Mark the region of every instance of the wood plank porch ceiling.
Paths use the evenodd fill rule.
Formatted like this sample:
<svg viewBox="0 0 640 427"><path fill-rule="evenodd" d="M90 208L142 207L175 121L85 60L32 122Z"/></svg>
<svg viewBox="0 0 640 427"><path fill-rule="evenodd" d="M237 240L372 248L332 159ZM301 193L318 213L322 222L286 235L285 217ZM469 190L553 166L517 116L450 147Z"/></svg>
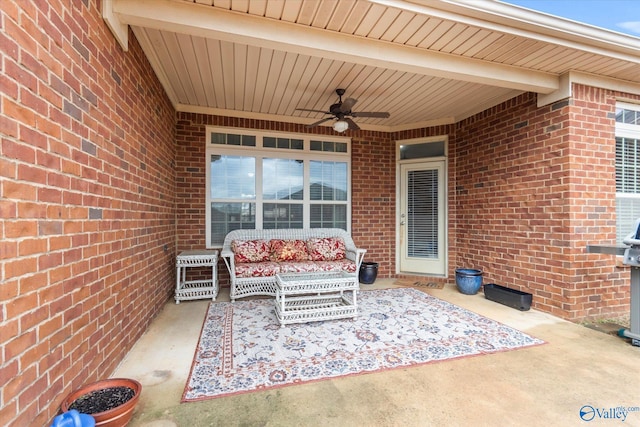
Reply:
<svg viewBox="0 0 640 427"><path fill-rule="evenodd" d="M391 131L458 121L526 91L550 94L559 88L561 75L572 72L640 87L640 39L530 11L495 1L315 0L111 0L112 13L124 24L130 25L177 110L302 123L310 123L322 118L323 114L295 111L299 108L325 110L337 100L335 88L346 88L346 96L358 99L355 111L390 111L391 118L356 118L361 128Z"/></svg>

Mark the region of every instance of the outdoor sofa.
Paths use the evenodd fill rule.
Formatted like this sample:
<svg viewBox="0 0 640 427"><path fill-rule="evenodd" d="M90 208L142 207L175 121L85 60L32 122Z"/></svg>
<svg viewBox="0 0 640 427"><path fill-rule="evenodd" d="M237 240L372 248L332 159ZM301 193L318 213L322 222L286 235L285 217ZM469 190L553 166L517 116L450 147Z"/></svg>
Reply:
<svg viewBox="0 0 640 427"><path fill-rule="evenodd" d="M253 295L261 295L276 296L276 273L343 271L357 275L366 250L356 247L349 233L344 230L335 228L313 228L303 229L233 230L226 235L221 252L222 257L230 273L230 300Z"/></svg>

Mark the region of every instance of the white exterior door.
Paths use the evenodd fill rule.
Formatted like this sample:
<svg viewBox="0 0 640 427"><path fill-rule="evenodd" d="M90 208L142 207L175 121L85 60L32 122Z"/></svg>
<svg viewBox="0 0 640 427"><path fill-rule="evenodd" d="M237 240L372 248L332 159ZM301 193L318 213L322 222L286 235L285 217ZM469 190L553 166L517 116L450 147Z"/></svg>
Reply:
<svg viewBox="0 0 640 427"><path fill-rule="evenodd" d="M446 206L445 161L428 161L426 162L400 164L400 174L399 233L400 240L399 263L399 272L444 276L446 272Z"/></svg>

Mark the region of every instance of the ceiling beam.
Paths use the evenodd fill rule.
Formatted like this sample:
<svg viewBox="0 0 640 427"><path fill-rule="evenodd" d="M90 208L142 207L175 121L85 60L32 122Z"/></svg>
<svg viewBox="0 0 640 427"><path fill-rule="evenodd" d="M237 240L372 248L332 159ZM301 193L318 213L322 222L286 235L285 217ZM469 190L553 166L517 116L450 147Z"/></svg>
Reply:
<svg viewBox="0 0 640 427"><path fill-rule="evenodd" d="M356 36L244 14L208 6L168 0L111 0L112 13L118 17L119 22L125 24L244 44L278 50L391 69L406 72L439 77L545 94L558 90L560 77L552 74L473 59Z"/></svg>

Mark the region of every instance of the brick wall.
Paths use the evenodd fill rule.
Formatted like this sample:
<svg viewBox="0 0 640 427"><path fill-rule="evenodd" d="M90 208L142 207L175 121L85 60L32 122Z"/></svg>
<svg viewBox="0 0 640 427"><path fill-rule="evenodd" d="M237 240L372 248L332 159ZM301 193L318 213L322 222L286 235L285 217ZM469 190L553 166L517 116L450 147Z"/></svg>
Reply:
<svg viewBox="0 0 640 427"><path fill-rule="evenodd" d="M364 131L352 134L352 234L357 244L368 249L366 260L380 263L379 277L395 277L396 240L395 236L396 188L395 141L443 135L449 136L448 178L449 192L449 255L448 278L429 278L454 283L454 269L460 267L483 269L485 283L493 282L534 294L534 307L570 320L626 315L629 308L628 269L618 267L614 257L586 253L586 244L615 240L614 117L616 93L576 86L573 98L540 108L536 106L536 94L524 94L453 125L399 132L392 134ZM300 125L179 113L177 136L178 223L189 226L178 226L180 249L204 247L204 136L206 124L304 133L309 131ZM227 284L226 268L221 265L222 284ZM328 128L316 128L315 132L332 133Z"/></svg>
<svg viewBox="0 0 640 427"><path fill-rule="evenodd" d="M2 0L0 11L1 116L0 123L0 321L1 333L0 362L0 426L47 426L56 414L62 397L81 384L109 376L171 294L174 274L175 238L174 111L132 33L129 52L123 52L100 17L100 1L44 1Z"/></svg>
<svg viewBox="0 0 640 427"><path fill-rule="evenodd" d="M367 249L364 261L378 263L378 278L390 277L395 274L395 219L396 215L395 150L395 145L389 138L388 134L367 131L361 132L352 139L352 236L357 245Z"/></svg>
<svg viewBox="0 0 640 427"><path fill-rule="evenodd" d="M573 98L540 108L536 107L535 94L525 94L457 124L452 146L456 192L449 204L453 207L452 224L456 231L456 248L459 266L482 268L486 283L493 282L534 294L534 307L573 321L596 317L628 315L629 303L629 269L616 267L616 257L586 254L587 243L615 242L615 155L614 124L615 102L614 93L576 85Z"/></svg>
<svg viewBox="0 0 640 427"><path fill-rule="evenodd" d="M610 255L590 254L586 256L582 249L587 243L614 242L616 238L615 195L615 146L612 142L615 138L615 99L640 100L640 96L621 93L574 84L569 117L573 128L572 162L574 174L572 182L571 195L574 201L572 205L572 231L575 236L571 261L575 266L576 280L566 294L569 319L613 317L617 315L629 315L630 283L630 268L622 266L620 260Z"/></svg>

